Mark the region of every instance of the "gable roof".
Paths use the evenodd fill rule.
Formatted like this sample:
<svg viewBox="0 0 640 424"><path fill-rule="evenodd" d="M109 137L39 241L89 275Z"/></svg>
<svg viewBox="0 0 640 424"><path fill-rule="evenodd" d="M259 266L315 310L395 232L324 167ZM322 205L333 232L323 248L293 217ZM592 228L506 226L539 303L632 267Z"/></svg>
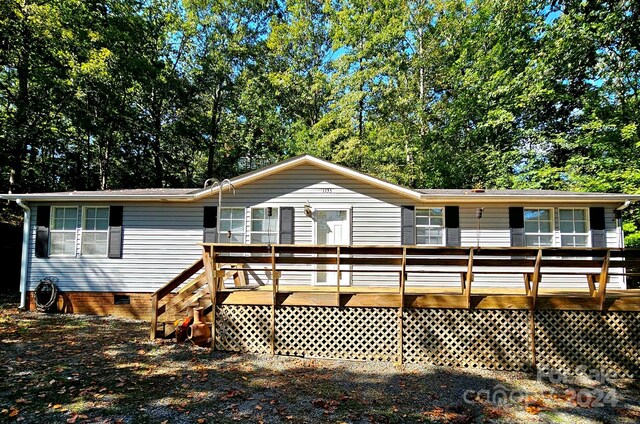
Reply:
<svg viewBox="0 0 640 424"><path fill-rule="evenodd" d="M640 201L640 195L632 195L617 193L602 193L570 192L554 190L485 190L481 191L465 189L410 189L309 155L301 155L277 163L230 179L231 184L237 188L263 178L303 165L311 165L361 182L421 203L436 203L440 204L444 201L455 203L504 203L511 201L522 203L539 203L552 201L558 203L581 202L612 202ZM52 202L75 201L116 201L120 202L139 201L188 202L195 201L217 194L220 189L219 185L202 188L166 189L135 189L96 191L82 191L0 195L0 199L13 200ZM228 186L224 185L223 190L228 190Z"/></svg>
<svg viewBox="0 0 640 424"><path fill-rule="evenodd" d="M356 171L352 169L323 160L310 155L300 155L254 171L241 175L230 180L235 187L240 187L253 181L273 175L298 166L307 165L311 165L346 177L351 178L388 191L407 197L419 200L421 196L420 192ZM217 193L219 187L208 187L201 190L195 194L196 199L207 196L210 193Z"/></svg>

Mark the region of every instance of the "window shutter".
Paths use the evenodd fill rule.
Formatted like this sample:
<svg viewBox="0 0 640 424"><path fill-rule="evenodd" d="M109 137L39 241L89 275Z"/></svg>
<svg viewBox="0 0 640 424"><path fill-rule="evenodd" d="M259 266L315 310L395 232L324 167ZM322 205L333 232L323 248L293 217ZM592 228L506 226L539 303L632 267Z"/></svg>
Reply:
<svg viewBox="0 0 640 424"><path fill-rule="evenodd" d="M294 220L295 220L293 207L280 207L280 244L294 244Z"/></svg>
<svg viewBox="0 0 640 424"><path fill-rule="evenodd" d="M50 217L50 206L38 206L37 211L36 229L35 252L35 256L39 258L46 258L48 257Z"/></svg>
<svg viewBox="0 0 640 424"><path fill-rule="evenodd" d="M415 245L415 206L401 206L401 245Z"/></svg>
<svg viewBox="0 0 640 424"><path fill-rule="evenodd" d="M446 206L445 209L446 243L447 246L461 246L461 241L459 219L459 206Z"/></svg>
<svg viewBox="0 0 640 424"><path fill-rule="evenodd" d="M604 207L590 207L590 217L591 243L591 247L606 247L605 215Z"/></svg>
<svg viewBox="0 0 640 424"><path fill-rule="evenodd" d="M524 208L520 207L509 207L509 221L511 241L511 247L522 247L526 245L525 241L524 222Z"/></svg>
<svg viewBox="0 0 640 424"><path fill-rule="evenodd" d="M122 258L122 251L123 231L122 227L123 223L123 206L111 206L109 212L108 250L108 258L116 259L117 258Z"/></svg>
<svg viewBox="0 0 640 424"><path fill-rule="evenodd" d="M203 234L203 242L208 243L213 243L217 242L217 216L218 210L217 206L205 206L204 208L203 225L204 229Z"/></svg>

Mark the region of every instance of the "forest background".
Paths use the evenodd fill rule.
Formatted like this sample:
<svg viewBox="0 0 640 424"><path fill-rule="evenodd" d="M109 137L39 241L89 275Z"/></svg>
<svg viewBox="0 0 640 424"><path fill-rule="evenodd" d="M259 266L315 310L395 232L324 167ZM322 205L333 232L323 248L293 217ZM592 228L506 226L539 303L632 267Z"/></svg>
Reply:
<svg viewBox="0 0 640 424"><path fill-rule="evenodd" d="M582 191L640 193L640 2L630 1L442 0L438 1L224 0L5 0L0 3L0 193L158 187L200 187L207 177L227 178L305 152L408 187L425 188L528 188ZM627 246L640 246L640 211L633 207L626 211L624 228ZM19 224L20 211L3 203L1 221Z"/></svg>

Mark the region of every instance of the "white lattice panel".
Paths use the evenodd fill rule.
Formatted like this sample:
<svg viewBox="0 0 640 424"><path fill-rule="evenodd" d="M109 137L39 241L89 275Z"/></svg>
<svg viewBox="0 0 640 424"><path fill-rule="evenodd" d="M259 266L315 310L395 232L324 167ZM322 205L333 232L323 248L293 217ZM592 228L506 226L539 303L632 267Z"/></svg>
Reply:
<svg viewBox="0 0 640 424"><path fill-rule="evenodd" d="M578 366L586 367L587 370L612 371L623 377L640 377L640 313L636 312L559 311L536 311L536 346L538 366L542 369L552 368L568 374L573 374Z"/></svg>
<svg viewBox="0 0 640 424"><path fill-rule="evenodd" d="M276 311L276 354L335 358L393 361L397 360L398 339L397 341L398 326L397 309L383 308L348 308L326 307L279 307Z"/></svg>
<svg viewBox="0 0 640 424"><path fill-rule="evenodd" d="M425 362L433 365L508 370L525 370L531 368L529 312L518 310L467 310L445 309L410 309L404 312L404 324L403 339L404 357L407 362Z"/></svg>
<svg viewBox="0 0 640 424"><path fill-rule="evenodd" d="M266 353L270 352L270 337L271 307L267 306L239 305L219 305L216 309L216 341L215 348L220 350L240 352Z"/></svg>

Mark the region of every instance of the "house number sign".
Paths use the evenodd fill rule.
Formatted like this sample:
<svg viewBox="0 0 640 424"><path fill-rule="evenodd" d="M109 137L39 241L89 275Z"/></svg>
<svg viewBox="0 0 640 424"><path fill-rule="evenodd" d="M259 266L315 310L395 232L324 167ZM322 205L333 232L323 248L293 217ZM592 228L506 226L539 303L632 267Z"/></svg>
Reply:
<svg viewBox="0 0 640 424"><path fill-rule="evenodd" d="M332 188L323 188L321 189L323 194L332 194Z"/></svg>

